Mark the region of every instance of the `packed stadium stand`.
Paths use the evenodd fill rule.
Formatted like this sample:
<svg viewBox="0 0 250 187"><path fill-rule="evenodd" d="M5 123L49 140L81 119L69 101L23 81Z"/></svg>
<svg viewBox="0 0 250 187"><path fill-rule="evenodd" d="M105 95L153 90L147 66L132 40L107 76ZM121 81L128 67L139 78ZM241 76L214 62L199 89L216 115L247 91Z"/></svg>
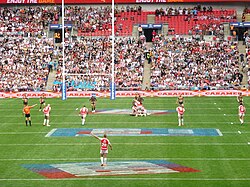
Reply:
<svg viewBox="0 0 250 187"><path fill-rule="evenodd" d="M235 8L231 8L194 5L185 7L186 5L152 8L136 5L120 5L115 8L115 58L115 81L117 90L140 90L144 89L159 90L178 90L239 89L249 86L250 80L250 73L249 69L250 59L250 38L248 32L244 32L241 42L237 28L231 27L229 23L237 22L239 17L248 22L250 15L247 7L241 13ZM5 6L0 8L0 91L42 91L47 90L60 91L62 83L62 47L60 42L55 42L54 31L50 29L50 24L61 24L62 20L61 6L56 5L36 6L18 7ZM109 90L111 79L112 46L111 41L112 15L110 6L93 6L81 5L73 6L67 5L65 9L65 23L72 25L72 30L67 28L65 38L65 64L67 89L76 91L91 90ZM167 30L157 30L152 37L152 41L147 41L143 32L139 33L137 29L140 25L148 23L148 15L153 17L153 24L167 25ZM52 88L47 86L48 82L53 82ZM145 71L145 65L150 66L149 70ZM54 75L49 79L49 75Z"/></svg>

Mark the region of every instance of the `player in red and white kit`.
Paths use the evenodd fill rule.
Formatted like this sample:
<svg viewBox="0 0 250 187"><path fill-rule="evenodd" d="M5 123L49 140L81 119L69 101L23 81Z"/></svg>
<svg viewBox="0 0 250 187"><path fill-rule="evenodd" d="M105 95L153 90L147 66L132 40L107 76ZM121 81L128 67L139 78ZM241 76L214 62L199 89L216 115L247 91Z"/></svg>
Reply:
<svg viewBox="0 0 250 187"><path fill-rule="evenodd" d="M240 102L240 104L238 108L239 115L239 119L242 126L244 122L244 118L246 110L246 109L242 102Z"/></svg>
<svg viewBox="0 0 250 187"><path fill-rule="evenodd" d="M176 110L178 114L178 119L179 125L177 126L183 126L184 124L184 117L183 119L185 110L184 107L184 105L182 104L183 105L179 105L176 109Z"/></svg>
<svg viewBox="0 0 250 187"><path fill-rule="evenodd" d="M44 115L44 121L43 126L50 126L49 123L50 114L51 110L50 104L48 104L48 105L44 107L43 111Z"/></svg>
<svg viewBox="0 0 250 187"><path fill-rule="evenodd" d="M85 105L84 104L83 108L81 108L79 112L79 116L81 116L82 120L82 125L86 124L85 123L85 119L88 113L88 107L87 109Z"/></svg>
<svg viewBox="0 0 250 187"><path fill-rule="evenodd" d="M109 146L112 151L112 146L110 142L107 138L107 136L108 135L104 134L103 138L101 138L97 136L92 133L91 134L91 135L100 141L101 145L100 152L101 166L106 166L107 164L107 160L108 148Z"/></svg>

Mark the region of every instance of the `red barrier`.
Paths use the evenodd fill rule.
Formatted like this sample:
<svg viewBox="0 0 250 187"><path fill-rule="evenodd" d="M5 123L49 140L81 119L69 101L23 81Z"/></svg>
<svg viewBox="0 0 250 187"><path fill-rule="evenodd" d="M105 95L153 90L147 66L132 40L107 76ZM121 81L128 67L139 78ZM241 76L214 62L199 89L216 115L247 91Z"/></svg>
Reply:
<svg viewBox="0 0 250 187"><path fill-rule="evenodd" d="M180 95L181 94L186 97L190 97L215 96L237 96L241 92L243 96L250 96L250 91L246 90L245 91L237 90L218 90L196 91L191 91L177 90L174 90L170 91L116 91L116 97L134 97L138 93L143 97L176 97ZM15 92L17 93L11 92L7 93L3 92L0 92L0 98L22 98L24 94L27 94L28 99L29 98L39 98L44 93L46 98L60 98L62 93L58 92ZM94 94L98 97L104 97L109 98L110 96L110 92L106 91L99 92L95 91L84 91L80 92L76 91L70 91L72 92L67 92L67 98L81 97L85 97L89 98L90 97Z"/></svg>

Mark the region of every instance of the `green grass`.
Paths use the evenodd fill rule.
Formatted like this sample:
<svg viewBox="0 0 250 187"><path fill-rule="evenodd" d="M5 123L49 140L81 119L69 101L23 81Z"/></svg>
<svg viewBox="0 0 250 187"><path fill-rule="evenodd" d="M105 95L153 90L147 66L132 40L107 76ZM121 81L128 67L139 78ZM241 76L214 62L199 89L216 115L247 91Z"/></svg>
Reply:
<svg viewBox="0 0 250 187"><path fill-rule="evenodd" d="M43 127L43 114L38 111L39 105L31 111L33 127L26 127L22 111L22 104L21 99L0 99L0 117L1 121L0 128L0 186L33 186L37 187L44 186L117 186L183 186L188 187L203 186L250 186L249 168L250 164L249 125L250 118L248 112L245 117L245 126L240 126L238 118L238 104L235 97L191 97L185 99L185 127L180 128L218 128L224 136L212 137L171 136L161 137L109 137L114 149L109 154L109 162L120 160L165 160L200 170L200 172L190 173L184 173L140 175L112 176L53 180L47 179L22 167L21 164L49 164L75 162L99 162L99 142L92 137L44 137L52 128L81 128L81 120L75 108L79 108L85 103L90 110L88 99L70 98L64 102L59 99L47 99L46 102L51 104L52 110L50 123L52 127ZM86 116L86 128L177 128L177 113L163 115L153 115L146 117L134 117L126 115L99 114ZM147 109L163 109L176 110L176 98L145 98L144 104ZM132 98L117 98L114 102L106 98L98 98L97 110L110 108L125 109L130 109ZM249 108L250 98L245 97L244 102L247 109ZM29 104L39 103L39 99L30 99ZM135 144L122 144L126 142Z"/></svg>

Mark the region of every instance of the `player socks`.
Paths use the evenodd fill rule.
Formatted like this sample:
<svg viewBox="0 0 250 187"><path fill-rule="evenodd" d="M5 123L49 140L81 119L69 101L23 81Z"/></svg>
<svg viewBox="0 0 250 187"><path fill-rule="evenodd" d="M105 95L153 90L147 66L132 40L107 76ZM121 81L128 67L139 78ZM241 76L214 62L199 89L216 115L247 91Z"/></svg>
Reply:
<svg viewBox="0 0 250 187"><path fill-rule="evenodd" d="M29 125L31 126L31 121L29 121Z"/></svg>
<svg viewBox="0 0 250 187"><path fill-rule="evenodd" d="M26 119L25 124L26 122L26 126L28 126L28 121Z"/></svg>
<svg viewBox="0 0 250 187"><path fill-rule="evenodd" d="M85 123L85 119L82 119L82 125L86 124Z"/></svg>
<svg viewBox="0 0 250 187"><path fill-rule="evenodd" d="M47 119L47 126L49 126L49 119Z"/></svg>
<svg viewBox="0 0 250 187"><path fill-rule="evenodd" d="M100 159L101 159L101 165L103 165L104 160L102 156Z"/></svg>
<svg viewBox="0 0 250 187"><path fill-rule="evenodd" d="M45 127L46 123L46 119L44 119L44 122L43 124Z"/></svg>
<svg viewBox="0 0 250 187"><path fill-rule="evenodd" d="M106 166L107 162L107 158L104 158L104 163Z"/></svg>

